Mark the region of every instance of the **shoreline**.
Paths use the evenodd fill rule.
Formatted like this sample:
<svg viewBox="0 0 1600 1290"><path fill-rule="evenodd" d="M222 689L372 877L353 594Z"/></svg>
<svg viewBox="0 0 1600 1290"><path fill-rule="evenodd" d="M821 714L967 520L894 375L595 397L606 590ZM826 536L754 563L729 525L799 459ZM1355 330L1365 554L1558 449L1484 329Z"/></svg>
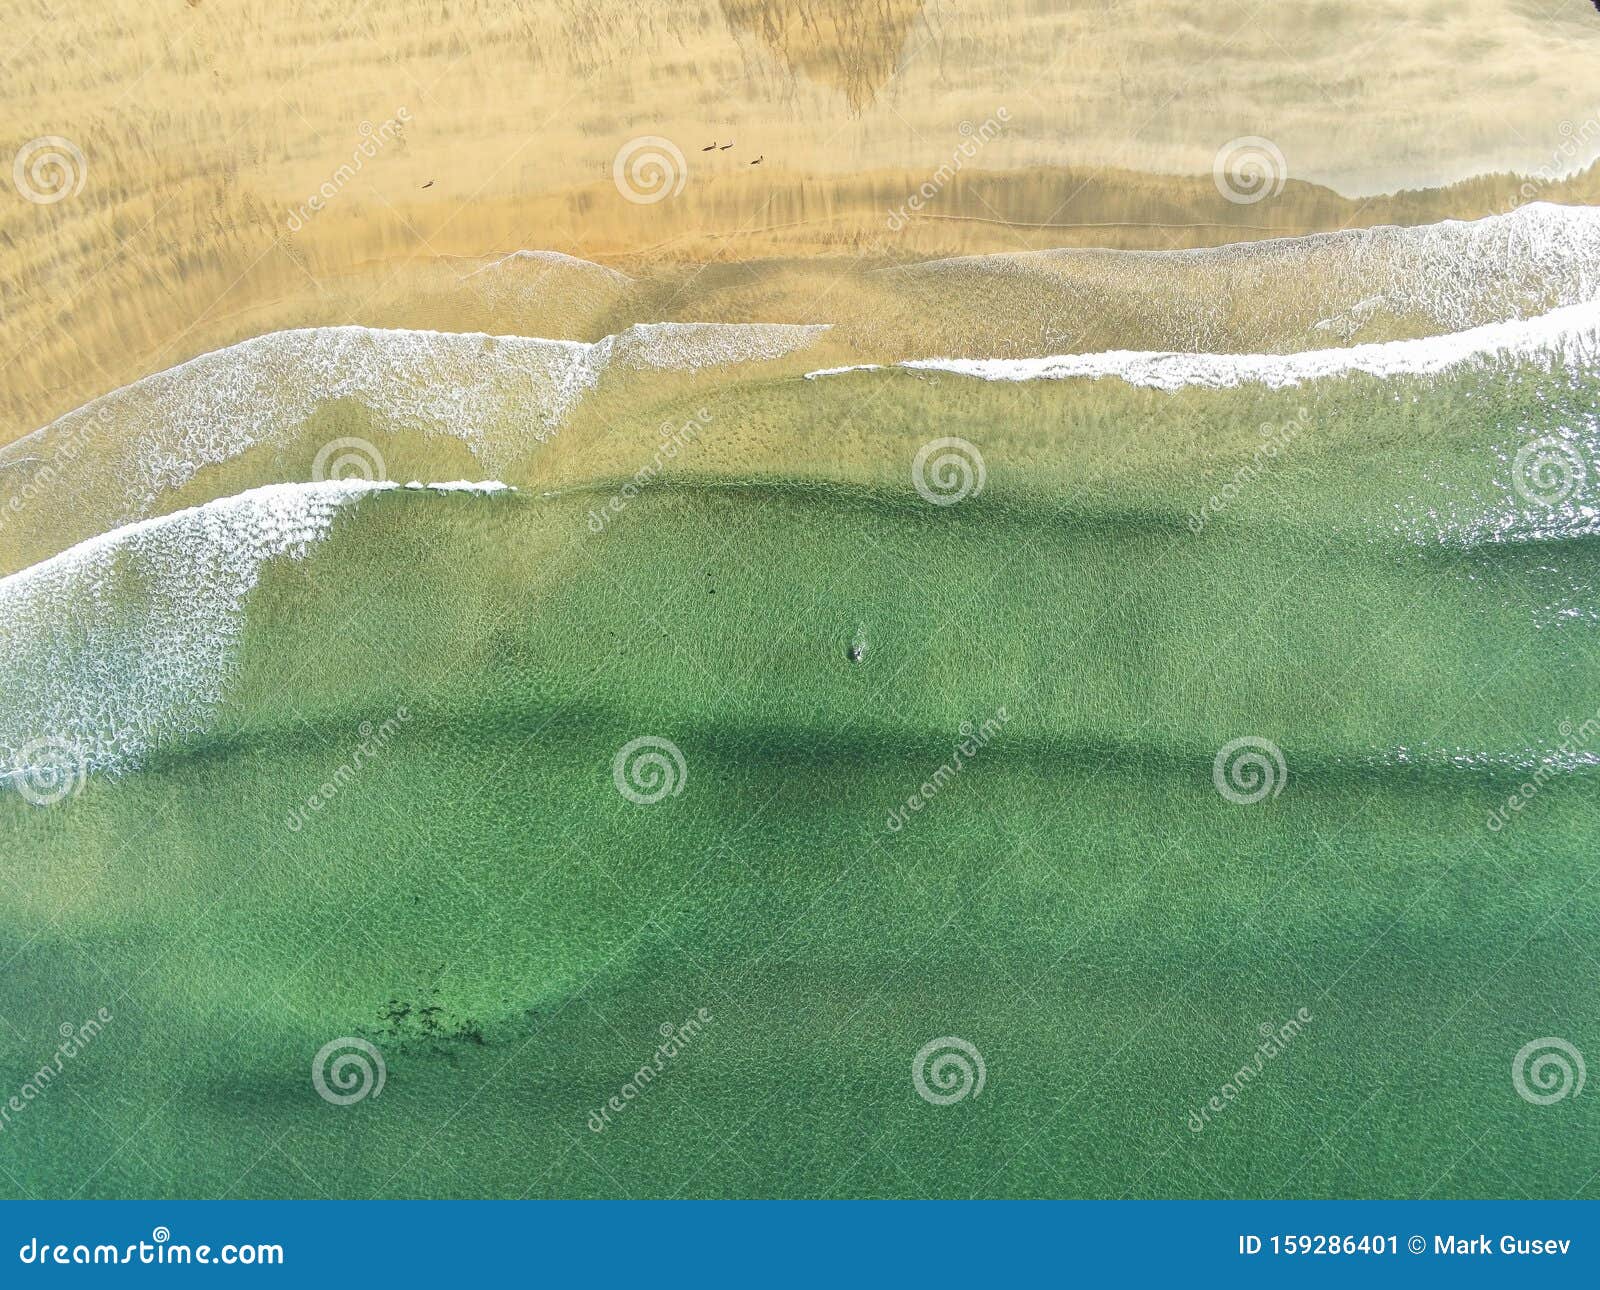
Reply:
<svg viewBox="0 0 1600 1290"><path fill-rule="evenodd" d="M1411 191L1359 202L1291 179L1279 194L1248 205L1226 201L1209 175L1175 179L1128 171L962 171L937 196L938 209L915 211L892 233L888 222L918 176L901 170L818 181L774 169L755 187L722 180L690 185L676 198L649 205L631 204L607 181L540 196L485 198L463 205L455 194L339 201L292 236L269 218L271 198L239 196L225 204L229 217L186 230L163 254L142 257L103 247L105 222L141 219L139 207L54 215L33 234L21 236L0 270L0 295L8 287L19 304L0 318L0 351L13 356L0 400L0 444L9 443L102 393L203 352L273 330L354 322L367 326L510 331L576 340L611 307L618 272L652 284L667 306L657 316L755 321L797 292L822 290L839 273L992 253L1064 249L1186 250L1351 229L1475 219L1516 209L1523 176L1486 176L1444 189ZM536 229L541 250L590 262L592 280L578 285L580 299L534 300L532 288L462 306L457 259L486 264L486 248L523 247ZM1600 205L1600 167L1539 188L1539 201ZM516 322L498 329L485 311L510 311ZM562 273L570 270L536 263L523 276ZM737 263L747 280L730 288L727 270Z"/></svg>

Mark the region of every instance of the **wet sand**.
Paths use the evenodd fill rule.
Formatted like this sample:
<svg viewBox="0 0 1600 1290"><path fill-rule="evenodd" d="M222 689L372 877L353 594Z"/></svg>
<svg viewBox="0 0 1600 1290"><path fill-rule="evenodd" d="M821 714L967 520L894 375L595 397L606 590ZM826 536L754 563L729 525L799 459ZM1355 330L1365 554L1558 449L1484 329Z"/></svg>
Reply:
<svg viewBox="0 0 1600 1290"><path fill-rule="evenodd" d="M1519 1065L1546 1034L1587 1040L1600 1020L1585 963L1600 953L1594 829L1600 227L1599 196L1591 160L1598 17L1581 1L1418 5L938 4L563 5L539 18L506 4L107 3L51 16L3 0L6 139L61 136L18 172L36 199L0 201L0 856L10 861L0 924L0 1053L26 1074L84 1017L106 1031L0 1131L3 1196L1377 1196L1594 1195L1595 1142L1579 1103L1532 1106ZM920 1065L939 1035L982 1055L989 1085L959 1106L931 1106ZM688 1017L702 1033L612 1124L593 1117ZM323 1057L353 1042L389 1082L330 1107ZM1292 1019L1294 1045L1215 1119L1197 1117ZM629 791L627 757L643 743L676 758L654 802ZM992 360L806 378L815 369L955 354ZM1186 351L1051 365L1040 355L1132 348ZM1330 237L1300 235L1449 217L1479 222ZM509 488L400 486L499 475Z"/></svg>
<svg viewBox="0 0 1600 1290"><path fill-rule="evenodd" d="M91 397L194 354L278 327L321 323L453 327L458 319L415 296L419 272L495 252L549 248L647 275L663 264L758 264L750 308L774 307L769 261L829 257L885 259L1078 245L1167 248L1362 225L1487 215L1528 199L1596 201L1595 180L1560 181L1600 150L1600 122L1586 89L1600 67L1600 34L1590 5L1459 4L1445 22L1395 0L1293 13L1246 5L1076 4L1050 15L995 4L698 4L672 8L576 4L544 17L453 2L355 14L332 2L222 6L202 0L157 20L143 4L121 3L47 17L10 2L6 139L66 138L65 171L38 175L50 202L0 202L0 443L16 438ZM676 149L662 201L629 201L613 178L617 155L647 136ZM1272 143L1264 197L1229 202L1213 180L1219 149L1251 135ZM818 289L802 272L787 288L801 301ZM737 291L720 302L742 318Z"/></svg>

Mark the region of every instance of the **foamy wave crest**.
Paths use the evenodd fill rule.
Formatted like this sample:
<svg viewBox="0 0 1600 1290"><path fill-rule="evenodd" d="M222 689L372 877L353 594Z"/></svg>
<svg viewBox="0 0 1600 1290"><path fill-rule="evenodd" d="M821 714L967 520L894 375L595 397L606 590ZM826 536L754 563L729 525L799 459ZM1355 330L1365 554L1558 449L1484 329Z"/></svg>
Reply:
<svg viewBox="0 0 1600 1290"><path fill-rule="evenodd" d="M0 451L0 469L32 459L55 460L61 445L93 442L93 466L61 471L49 486L50 515L76 517L79 537L149 515L161 495L188 482L198 471L278 440L335 400L352 400L368 410L372 426L362 432L410 431L462 440L489 473L498 474L527 451L556 433L608 369L694 371L743 362L781 358L815 341L825 325L667 323L639 325L596 342L343 326L275 332L206 354L102 396Z"/></svg>
<svg viewBox="0 0 1600 1290"><path fill-rule="evenodd" d="M39 747L70 747L86 771L130 770L165 739L205 732L233 674L246 599L269 560L302 557L327 535L339 510L365 495L398 487L394 483L338 480L272 485L123 527L85 542L0 581L0 653L7 661L0 673L0 763L14 778L42 770L30 761ZM468 485L475 491L495 488L494 483Z"/></svg>
<svg viewBox="0 0 1600 1290"><path fill-rule="evenodd" d="M1383 226L1174 251L1136 251L1078 248L959 257L885 270L883 280L915 295L924 335L942 335L938 318L951 310L978 319L975 332L955 340L994 353L1039 354L1039 335L1079 337L1076 348L1093 349L1097 338L1122 335L1140 347L1225 352L1299 349L1320 339L1343 344L1363 333L1374 340L1478 327L1493 322L1529 317L1600 297L1600 208L1535 202L1503 215L1417 226Z"/></svg>
<svg viewBox="0 0 1600 1290"><path fill-rule="evenodd" d="M1547 366L1562 359L1584 363L1600 353L1600 301L1560 308L1535 318L1487 325L1447 335L1283 354L1241 354L1117 351L1032 358L935 358L904 361L900 367L949 373L994 381L1013 381L1118 378L1131 385L1168 391L1194 387L1220 389L1254 383L1277 390L1316 380L1362 373L1379 377L1417 376L1441 373L1471 363L1533 363Z"/></svg>

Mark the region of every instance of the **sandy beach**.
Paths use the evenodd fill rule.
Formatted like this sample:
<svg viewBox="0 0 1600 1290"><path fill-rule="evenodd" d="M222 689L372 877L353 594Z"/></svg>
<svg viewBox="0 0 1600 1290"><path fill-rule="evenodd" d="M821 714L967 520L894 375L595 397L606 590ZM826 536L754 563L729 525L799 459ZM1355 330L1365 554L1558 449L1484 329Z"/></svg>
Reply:
<svg viewBox="0 0 1600 1290"><path fill-rule="evenodd" d="M673 265L716 266L750 288L724 291L718 305L738 319L804 302L819 290L813 266L829 257L904 259L1073 245L1168 248L1383 223L1482 217L1530 199L1592 202L1600 193L1586 168L1600 150L1593 85L1600 62L1591 5L1471 2L1440 26L1399 0L1365 5L1360 16L1230 3L1199 12L1174 0L1073 4L1053 12L892 0L866 8L841 0L802 4L568 5L542 16L466 2L347 11L331 1L175 5L158 20L129 0L60 13L6 0L8 94L0 121L31 199L0 201L0 342L9 363L0 399L0 443L19 437L91 397L209 349L283 326L344 323L453 328L469 322L428 292L458 261L524 249L560 251L646 276ZM616 183L617 163L658 138L670 174L662 191ZM1231 143L1239 166L1265 165L1265 186L1222 193L1213 173ZM687 313L683 293L667 292L668 317Z"/></svg>
<svg viewBox="0 0 1600 1290"><path fill-rule="evenodd" d="M1597 1059L1600 511L1600 15L1587 0L1309 3L975 0L554 0L105 0L0 4L0 798L0 1198L743 1198L1594 1199L1600 1149L1583 1062ZM901 1264L900 1279L950 1271L928 1246ZM544 1244L517 1227L517 1276Z"/></svg>

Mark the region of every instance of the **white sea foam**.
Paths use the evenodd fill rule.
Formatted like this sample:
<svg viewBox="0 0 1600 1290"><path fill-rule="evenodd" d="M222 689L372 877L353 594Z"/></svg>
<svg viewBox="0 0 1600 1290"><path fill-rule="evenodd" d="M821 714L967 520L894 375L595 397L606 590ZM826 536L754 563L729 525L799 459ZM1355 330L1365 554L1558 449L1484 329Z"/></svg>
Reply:
<svg viewBox="0 0 1600 1290"><path fill-rule="evenodd" d="M339 510L362 496L399 486L392 483L345 480L271 485L123 527L87 540L0 582L0 777L26 771L28 751L44 743L57 751L68 746L86 769L116 772L131 769L164 740L207 730L234 672L245 601L268 561L281 557L299 559L328 533ZM442 486L450 490L493 491L505 485L462 481Z"/></svg>
<svg viewBox="0 0 1600 1290"><path fill-rule="evenodd" d="M479 494L489 494L503 492L517 492L516 488L497 480L478 481L458 480L454 481L424 482L413 480L404 486L411 490L430 490L444 492L458 491Z"/></svg>
<svg viewBox="0 0 1600 1290"><path fill-rule="evenodd" d="M94 520L105 528L148 514L162 493L185 484L204 467L227 461L286 434L327 404L346 399L365 409L375 431L399 430L457 437L489 471L498 474L535 444L555 434L607 370L697 370L785 356L817 340L825 325L669 323L640 325L595 342L343 326L274 332L206 354L102 396L0 451L0 469L28 457L56 458L62 445L95 442L94 479L65 470L50 503L59 511L71 510L74 483L100 490L109 478L124 495L111 515L100 502Z"/></svg>
<svg viewBox="0 0 1600 1290"><path fill-rule="evenodd" d="M1361 373L1381 377L1431 375L1471 363L1504 362L1549 364L1559 359L1589 363L1600 353L1600 301L1563 307L1534 318L1491 324L1445 335L1285 354L1239 354L1121 351L1028 358L935 358L904 361L898 367L951 373L992 381L1012 381L1118 378L1131 385L1168 391L1194 387L1220 389L1255 383L1273 389L1293 387L1309 381ZM826 369L806 375L816 377L831 374Z"/></svg>
<svg viewBox="0 0 1600 1290"><path fill-rule="evenodd" d="M519 249L494 259L464 276L469 279L488 274L532 268L541 272L553 270L594 277L620 287L631 286L635 280L616 269L564 253L545 250Z"/></svg>
<svg viewBox="0 0 1600 1290"><path fill-rule="evenodd" d="M1124 318L1173 347L1196 351L1271 348L1273 339L1299 349L1296 336L1320 334L1342 342L1378 318L1411 330L1460 331L1497 321L1530 316L1600 297L1600 208L1532 202L1506 214L1412 226L1381 226L1178 250L1057 249L957 257L880 271L910 286L925 285L930 309L953 297L965 310L995 304L984 316L1001 333L1017 315L1030 320L1031 333L1010 335L1010 353L1034 352L1039 317L1070 333L1078 316Z"/></svg>

